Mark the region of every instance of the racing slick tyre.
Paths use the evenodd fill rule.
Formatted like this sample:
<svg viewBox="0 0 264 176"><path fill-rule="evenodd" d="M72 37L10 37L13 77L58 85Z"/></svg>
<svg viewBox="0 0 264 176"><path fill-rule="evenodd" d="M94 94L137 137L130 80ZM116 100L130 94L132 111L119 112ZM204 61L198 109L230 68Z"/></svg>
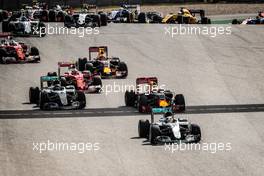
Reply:
<svg viewBox="0 0 264 176"><path fill-rule="evenodd" d="M3 57L6 57L7 55L6 50L4 48L0 48L0 64L4 64L5 63L3 59Z"/></svg>
<svg viewBox="0 0 264 176"><path fill-rule="evenodd" d="M146 13L142 12L140 14L139 12L138 19L138 23L146 23L147 22L146 19Z"/></svg>
<svg viewBox="0 0 264 176"><path fill-rule="evenodd" d="M100 93L102 86L102 81L100 76L94 76L92 82L94 83L91 83L95 86L99 86L101 87L97 89L96 92L96 93Z"/></svg>
<svg viewBox="0 0 264 176"><path fill-rule="evenodd" d="M122 62L120 62L119 61L118 70L126 73L122 75L121 78L126 78L128 75L128 69L126 63Z"/></svg>
<svg viewBox="0 0 264 176"><path fill-rule="evenodd" d="M3 20L2 25L2 32L10 32L9 27L9 21L7 20Z"/></svg>
<svg viewBox="0 0 264 176"><path fill-rule="evenodd" d="M239 21L237 19L233 19L232 22L232 24L239 24Z"/></svg>
<svg viewBox="0 0 264 176"><path fill-rule="evenodd" d="M130 106L134 107L135 105L135 93L132 89L131 91L126 91L125 94L125 104L126 106Z"/></svg>
<svg viewBox="0 0 264 176"><path fill-rule="evenodd" d="M201 20L201 24L211 24L211 20L209 18L205 17L204 16Z"/></svg>
<svg viewBox="0 0 264 176"><path fill-rule="evenodd" d="M177 111L182 112L186 111L185 110L185 99L183 95L184 94L177 94L174 99L174 104L178 107Z"/></svg>
<svg viewBox="0 0 264 176"><path fill-rule="evenodd" d="M85 66L85 70L90 71L92 74L94 72L94 68L92 63L86 63Z"/></svg>
<svg viewBox="0 0 264 176"><path fill-rule="evenodd" d="M158 136L161 136L161 132L159 126L154 124L152 124L150 125L149 136L149 140L152 145L156 145L157 144L157 140L156 140Z"/></svg>
<svg viewBox="0 0 264 176"><path fill-rule="evenodd" d="M143 110L143 106L144 107L148 106L148 99L145 95L141 95L139 99L138 106L138 110L140 113L144 113L146 111Z"/></svg>
<svg viewBox="0 0 264 176"><path fill-rule="evenodd" d="M85 70L85 66L87 62L87 58L79 58L77 64L76 64L79 71L84 71Z"/></svg>
<svg viewBox="0 0 264 176"><path fill-rule="evenodd" d="M2 13L2 16L3 20L9 19L8 18L9 14L8 11L4 10Z"/></svg>
<svg viewBox="0 0 264 176"><path fill-rule="evenodd" d="M39 50L35 47L31 47L30 54L30 55L34 56L38 56L39 54Z"/></svg>
<svg viewBox="0 0 264 176"><path fill-rule="evenodd" d="M194 140L195 138L194 142L196 143L200 142L201 138L201 130L199 126L195 124L191 124L191 134L195 136Z"/></svg>
<svg viewBox="0 0 264 176"><path fill-rule="evenodd" d="M101 27L101 22L100 15L93 15L91 16L93 23L96 25L93 27Z"/></svg>
<svg viewBox="0 0 264 176"><path fill-rule="evenodd" d="M140 138L148 138L150 126L150 124L149 120L139 120L138 125L138 133Z"/></svg>
<svg viewBox="0 0 264 176"><path fill-rule="evenodd" d="M66 15L65 18L64 22L64 26L68 28L71 28L72 24L71 26L72 22L73 24L72 19L70 15Z"/></svg>
<svg viewBox="0 0 264 176"><path fill-rule="evenodd" d="M45 110L46 109L45 104L48 102L48 98L46 93L42 92L40 94L39 104L40 110Z"/></svg>
<svg viewBox="0 0 264 176"><path fill-rule="evenodd" d="M29 100L31 104L38 104L39 99L39 95L40 91L38 87L35 88L31 87L30 86L29 93Z"/></svg>
<svg viewBox="0 0 264 176"><path fill-rule="evenodd" d="M128 23L131 23L131 16L129 12L124 12L123 16L124 14L124 17L128 20L124 22Z"/></svg>
<svg viewBox="0 0 264 176"><path fill-rule="evenodd" d="M49 13L49 22L55 22L56 20L56 12L54 10L50 10Z"/></svg>
<svg viewBox="0 0 264 176"><path fill-rule="evenodd" d="M79 91L77 91L77 100L80 104L79 103L79 108L77 109L84 109L86 106L86 98L84 93Z"/></svg>
<svg viewBox="0 0 264 176"><path fill-rule="evenodd" d="M3 20L3 16L1 11L0 13L0 22L4 21Z"/></svg>
<svg viewBox="0 0 264 176"><path fill-rule="evenodd" d="M102 26L107 26L108 22L107 19L107 15L104 13L100 13L101 25Z"/></svg>
<svg viewBox="0 0 264 176"><path fill-rule="evenodd" d="M64 22L65 15L64 14L62 11L59 11L56 17L56 21L59 22Z"/></svg>

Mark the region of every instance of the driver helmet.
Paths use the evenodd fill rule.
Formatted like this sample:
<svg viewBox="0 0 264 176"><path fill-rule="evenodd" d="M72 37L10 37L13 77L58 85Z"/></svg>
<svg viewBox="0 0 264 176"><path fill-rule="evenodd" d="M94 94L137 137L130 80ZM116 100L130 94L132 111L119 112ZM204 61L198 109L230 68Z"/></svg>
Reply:
<svg viewBox="0 0 264 176"><path fill-rule="evenodd" d="M171 112L166 112L164 115L165 118L167 118L173 115L172 114Z"/></svg>
<svg viewBox="0 0 264 176"><path fill-rule="evenodd" d="M78 70L77 69L73 69L71 72L72 75L77 75L78 74Z"/></svg>

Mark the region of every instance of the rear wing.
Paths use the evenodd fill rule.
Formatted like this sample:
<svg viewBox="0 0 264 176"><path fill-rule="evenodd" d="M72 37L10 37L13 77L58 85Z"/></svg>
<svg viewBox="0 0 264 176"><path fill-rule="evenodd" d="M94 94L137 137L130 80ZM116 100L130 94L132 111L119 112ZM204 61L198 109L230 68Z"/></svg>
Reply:
<svg viewBox="0 0 264 176"><path fill-rule="evenodd" d="M41 76L40 79L41 90L43 87L43 83L45 82L49 82L60 81L59 77L55 76Z"/></svg>
<svg viewBox="0 0 264 176"><path fill-rule="evenodd" d="M154 115L157 114L164 114L168 112L172 113L173 118L174 117L174 113L173 112L172 107L166 107L162 108L151 108L151 123L154 123Z"/></svg>
<svg viewBox="0 0 264 176"><path fill-rule="evenodd" d="M60 76L61 69L59 68L64 67L75 67L75 63L71 62L58 62L58 75Z"/></svg>
<svg viewBox="0 0 264 176"><path fill-rule="evenodd" d="M142 84L146 84L147 83L148 84L152 82L155 84L158 84L158 80L157 77L139 77L141 78L137 78L136 81L136 85Z"/></svg>
<svg viewBox="0 0 264 176"><path fill-rule="evenodd" d="M134 5L122 4L121 7L128 10L132 11L133 10L137 11L139 15L141 8L140 10L140 5L138 4Z"/></svg>
<svg viewBox="0 0 264 176"><path fill-rule="evenodd" d="M72 62L58 62L58 66L61 67L67 67L74 66L76 65Z"/></svg>
<svg viewBox="0 0 264 176"><path fill-rule="evenodd" d="M101 46L97 47L89 47L89 60L93 59L92 58L91 54L93 53L97 53L100 54L100 52L104 52L103 53L107 58L108 56L108 50L107 46Z"/></svg>
<svg viewBox="0 0 264 176"><path fill-rule="evenodd" d="M189 9L189 12L194 16L196 15L194 14L199 14L201 18L205 17L205 11L201 9Z"/></svg>
<svg viewBox="0 0 264 176"><path fill-rule="evenodd" d="M83 5L82 3L82 8L88 10L88 12L93 9L94 10L96 11L94 12L97 12L97 8L98 9L96 5L88 4L84 3Z"/></svg>

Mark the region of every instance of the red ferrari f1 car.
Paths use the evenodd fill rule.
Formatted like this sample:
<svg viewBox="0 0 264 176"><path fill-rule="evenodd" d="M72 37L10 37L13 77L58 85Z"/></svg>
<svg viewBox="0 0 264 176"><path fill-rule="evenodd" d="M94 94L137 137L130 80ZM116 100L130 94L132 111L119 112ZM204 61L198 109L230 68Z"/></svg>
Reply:
<svg viewBox="0 0 264 176"><path fill-rule="evenodd" d="M152 108L161 108L172 107L173 112L181 112L185 111L185 100L183 95L182 94L178 94L174 95L170 90L165 90L158 88L158 79L155 77L142 77L136 79L136 91L132 90L128 91L126 91L125 96L125 102L126 106L130 106L138 108L138 111L142 113L150 113Z"/></svg>
<svg viewBox="0 0 264 176"><path fill-rule="evenodd" d="M102 88L102 82L100 76L94 75L89 71L87 70L82 71L82 72L76 69L76 65L74 63L68 62L59 62L58 65L58 74L61 80L61 84L64 86L70 85L74 85L77 90L82 91L86 93L100 93ZM63 68L66 68L66 70L62 71Z"/></svg>
<svg viewBox="0 0 264 176"><path fill-rule="evenodd" d="M24 43L20 42L17 42L14 40L9 36L1 40L0 47L0 63L4 64L13 63L36 63L40 62L40 58L39 51L36 47L32 47L28 46Z"/></svg>

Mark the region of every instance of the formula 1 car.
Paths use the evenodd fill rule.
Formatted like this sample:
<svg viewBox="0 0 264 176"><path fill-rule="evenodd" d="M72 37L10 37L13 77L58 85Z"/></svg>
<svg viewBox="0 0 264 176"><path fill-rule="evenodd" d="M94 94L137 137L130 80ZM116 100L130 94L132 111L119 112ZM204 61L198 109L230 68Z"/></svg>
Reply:
<svg viewBox="0 0 264 176"><path fill-rule="evenodd" d="M107 16L105 13L101 12L97 12L97 7L93 5L87 5L83 11L73 13L73 15L69 15L65 16L64 26L69 28L72 27L96 27L107 26ZM91 11L91 9L96 9L95 11Z"/></svg>
<svg viewBox="0 0 264 176"><path fill-rule="evenodd" d="M68 109L81 109L85 108L86 104L86 98L84 93L80 91L76 90L74 86L67 86L65 87L60 85L59 77L53 76L42 76L40 79L40 88L38 87L30 87L29 92L29 97L30 103L39 105L40 109L43 110L47 110Z"/></svg>
<svg viewBox="0 0 264 176"><path fill-rule="evenodd" d="M205 17L205 11L200 9L196 10L193 9L181 8L177 15L172 13L167 15L163 18L162 23L169 23L186 24L211 24L211 19ZM200 20L194 15L199 14L200 16Z"/></svg>
<svg viewBox="0 0 264 176"><path fill-rule="evenodd" d="M140 5L131 5L123 4L120 9L114 10L108 13L108 20L109 22L120 23L132 23L136 21L137 19L137 17L140 12Z"/></svg>
<svg viewBox="0 0 264 176"><path fill-rule="evenodd" d="M185 110L185 100L183 95L182 94L178 94L174 96L172 92L168 90L159 89L158 86L158 79L155 77L142 77L136 79L136 91L132 90L128 91L128 89L125 93L125 102L126 106L136 107L140 113L149 113L151 112L151 108L172 107L174 112L184 112Z"/></svg>
<svg viewBox="0 0 264 176"><path fill-rule="evenodd" d="M148 121L150 120L139 120L138 127L138 131L139 137L143 138L147 138L149 142L153 145L159 144L174 143L196 143L200 142L201 138L201 131L200 126L190 123L187 119L179 118L175 118L174 113L173 114L170 107L168 108L152 108L151 117L151 122ZM155 122L154 119L155 114L161 114L159 113L163 113L163 117L161 117L159 121Z"/></svg>
<svg viewBox="0 0 264 176"><path fill-rule="evenodd" d="M11 63L36 63L40 62L40 58L39 51L36 47L31 47L21 42L17 42L9 37L2 39L0 45L0 63L4 64Z"/></svg>
<svg viewBox="0 0 264 176"><path fill-rule="evenodd" d="M76 69L76 65L74 63L68 62L59 62L58 65L58 74L60 78L62 86L63 85L64 86L73 85L77 90L82 91L86 93L100 93L102 89L102 82L100 76L96 75L92 75L92 74L89 70L79 71ZM67 69L66 72L62 72L63 67ZM52 74L48 73L48 76L55 76L57 75Z"/></svg>
<svg viewBox="0 0 264 176"><path fill-rule="evenodd" d="M22 17L20 13L15 13L9 18L8 19L3 21L2 24L2 31L5 32L10 32L14 35L23 36L35 36L44 37L46 33L45 25L44 23L39 21L40 20L31 20L26 17L27 16L22 15Z"/></svg>
<svg viewBox="0 0 264 176"><path fill-rule="evenodd" d="M85 70L89 70L92 74L96 75L100 75L103 78L126 78L128 74L128 69L126 63L120 61L120 59L116 57L108 57L108 48L105 46L101 46L99 47L90 47L89 50L89 60L86 59L88 58L79 59L77 63L78 63L78 70L82 71ZM92 53L96 53L97 57L96 58L92 58Z"/></svg>
<svg viewBox="0 0 264 176"><path fill-rule="evenodd" d="M138 19L138 23L161 23L163 18L163 15L161 13L157 12L141 12L140 14L139 12Z"/></svg>
<svg viewBox="0 0 264 176"><path fill-rule="evenodd" d="M232 24L246 24L253 25L264 24L264 12L259 12L257 16L255 17L257 18L249 18L242 21L235 19L232 20Z"/></svg>
<svg viewBox="0 0 264 176"><path fill-rule="evenodd" d="M21 13L25 15L28 18L32 20L37 19L41 21L48 22L49 20L49 11L45 8L47 8L47 5L45 4L41 5L43 4L35 4L37 5L29 6L25 6L23 7L25 8L21 9Z"/></svg>

